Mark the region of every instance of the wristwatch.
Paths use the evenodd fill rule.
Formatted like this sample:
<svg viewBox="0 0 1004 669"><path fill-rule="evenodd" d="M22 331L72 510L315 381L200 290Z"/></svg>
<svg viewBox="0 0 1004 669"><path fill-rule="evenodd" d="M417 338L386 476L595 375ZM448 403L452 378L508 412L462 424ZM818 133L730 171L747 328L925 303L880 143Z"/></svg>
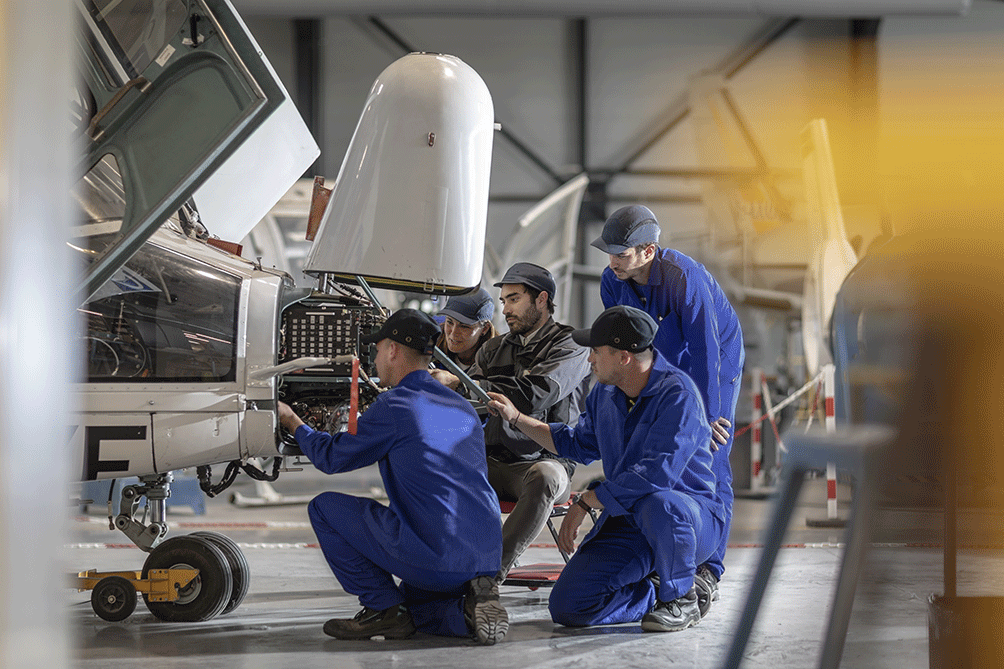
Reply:
<svg viewBox="0 0 1004 669"><path fill-rule="evenodd" d="M589 513L593 510L583 498L583 493L579 493L574 496L573 500L573 504L580 506L584 510Z"/></svg>

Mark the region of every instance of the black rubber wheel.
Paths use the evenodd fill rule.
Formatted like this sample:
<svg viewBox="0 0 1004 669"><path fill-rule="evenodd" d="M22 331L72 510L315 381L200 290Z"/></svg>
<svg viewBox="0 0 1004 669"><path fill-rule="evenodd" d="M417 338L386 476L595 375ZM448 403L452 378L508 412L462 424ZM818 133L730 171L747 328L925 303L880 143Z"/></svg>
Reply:
<svg viewBox="0 0 1004 669"><path fill-rule="evenodd" d="M208 540L219 548L227 559L233 580L232 590L230 600L220 615L228 614L237 608L241 604L249 590L250 580L250 572L248 563L245 556L237 544L227 536L216 532L206 531L199 531L189 535L195 537L201 537Z"/></svg>
<svg viewBox="0 0 1004 669"><path fill-rule="evenodd" d="M207 539L190 535L171 538L158 545L149 555L142 570L142 578L148 578L151 569L197 569L200 573L186 587L178 589L179 598L174 601L154 602L144 593L145 604L154 616L168 622L196 622L208 620L220 614L230 601L233 585L233 579L228 559L218 547Z"/></svg>
<svg viewBox="0 0 1004 669"><path fill-rule="evenodd" d="M92 608L97 615L104 620L111 622L119 622L129 617L135 610L137 603L137 592L134 585L127 579L120 576L109 576L100 580L92 590L91 597Z"/></svg>

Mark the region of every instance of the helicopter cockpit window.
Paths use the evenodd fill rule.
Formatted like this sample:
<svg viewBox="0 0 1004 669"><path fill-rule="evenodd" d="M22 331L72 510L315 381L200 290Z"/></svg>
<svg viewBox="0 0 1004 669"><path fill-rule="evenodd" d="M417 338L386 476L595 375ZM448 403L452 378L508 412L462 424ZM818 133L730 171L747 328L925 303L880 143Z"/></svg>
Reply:
<svg viewBox="0 0 1004 669"><path fill-rule="evenodd" d="M84 0L84 4L102 39L107 42L117 57L128 78L132 78L143 72L151 62L158 57L181 28L188 17L188 9L185 0Z"/></svg>
<svg viewBox="0 0 1004 669"><path fill-rule="evenodd" d="M89 381L143 381L180 382L191 381L222 382L235 380L237 319L240 279L147 242L129 262L110 279L80 311L87 319L86 350Z"/></svg>

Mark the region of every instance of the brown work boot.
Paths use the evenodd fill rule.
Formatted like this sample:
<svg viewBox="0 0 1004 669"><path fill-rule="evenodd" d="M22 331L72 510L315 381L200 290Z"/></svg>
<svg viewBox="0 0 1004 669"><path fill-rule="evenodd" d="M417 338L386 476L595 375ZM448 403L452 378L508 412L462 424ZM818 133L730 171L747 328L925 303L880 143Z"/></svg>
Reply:
<svg viewBox="0 0 1004 669"><path fill-rule="evenodd" d="M414 634L416 630L412 617L404 604L398 604L383 610L376 610L365 607L351 619L330 619L324 625L323 629L324 633L337 639L352 640L369 639L376 636L381 636L386 639L404 639Z"/></svg>

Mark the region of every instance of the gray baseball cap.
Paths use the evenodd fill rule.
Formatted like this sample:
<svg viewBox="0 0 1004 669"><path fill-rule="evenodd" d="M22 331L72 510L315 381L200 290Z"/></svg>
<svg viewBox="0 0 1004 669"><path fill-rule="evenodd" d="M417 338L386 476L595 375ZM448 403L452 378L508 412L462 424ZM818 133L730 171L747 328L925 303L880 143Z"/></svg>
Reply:
<svg viewBox="0 0 1004 669"><path fill-rule="evenodd" d="M464 295L450 297L444 307L437 315L450 316L455 320L465 325L474 325L480 322L489 321L494 317L494 300L484 288L480 288L475 292Z"/></svg>
<svg viewBox="0 0 1004 669"><path fill-rule="evenodd" d="M653 243L658 243L661 231L657 220L653 212L645 206L639 205L630 205L617 210L607 219L600 237L590 244L608 254L615 255L642 244Z"/></svg>
<svg viewBox="0 0 1004 669"><path fill-rule="evenodd" d="M556 285L552 275L546 268L527 262L517 262L510 267L500 281L493 284L496 288L506 284L523 284L541 291L546 291L549 297L553 300L555 296Z"/></svg>

